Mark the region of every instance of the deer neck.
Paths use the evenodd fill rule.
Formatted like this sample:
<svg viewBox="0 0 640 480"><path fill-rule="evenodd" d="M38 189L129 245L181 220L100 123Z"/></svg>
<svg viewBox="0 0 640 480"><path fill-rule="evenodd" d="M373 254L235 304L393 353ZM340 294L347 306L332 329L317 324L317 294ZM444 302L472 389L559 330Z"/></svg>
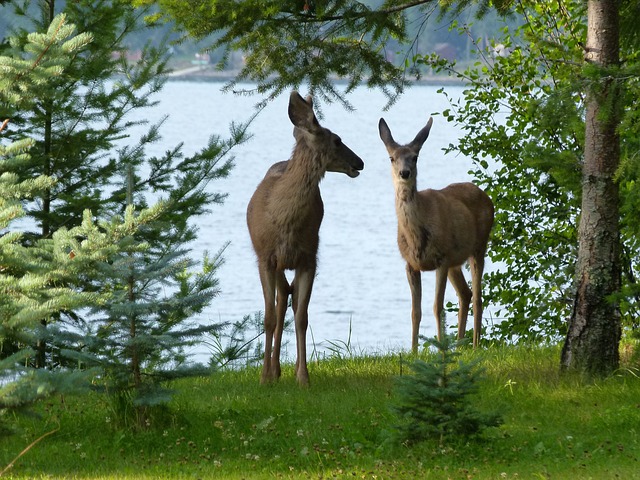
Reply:
<svg viewBox="0 0 640 480"><path fill-rule="evenodd" d="M324 176L326 171L323 160L319 154L310 148L303 142L298 142L294 148L286 174L289 180L298 184L300 189L305 190L317 187Z"/></svg>
<svg viewBox="0 0 640 480"><path fill-rule="evenodd" d="M415 179L410 182L402 182L398 180L395 181L396 208L400 208L404 209L409 208L416 208L417 188L416 184Z"/></svg>
<svg viewBox="0 0 640 480"><path fill-rule="evenodd" d="M414 239L418 242L417 238L421 236L421 230L423 221L421 219L424 213L425 206L419 197L415 181L411 182L403 182L397 181L395 185L395 190L396 196L395 203L399 229L405 233L409 240Z"/></svg>
<svg viewBox="0 0 640 480"><path fill-rule="evenodd" d="M324 176L326 170L323 166L322 159L310 149L304 145L297 145L295 147L286 169L279 180L277 188L278 192L277 198L289 205L288 210L294 210L298 212L310 208L318 195L319 187L320 182ZM299 213L290 212L296 217Z"/></svg>

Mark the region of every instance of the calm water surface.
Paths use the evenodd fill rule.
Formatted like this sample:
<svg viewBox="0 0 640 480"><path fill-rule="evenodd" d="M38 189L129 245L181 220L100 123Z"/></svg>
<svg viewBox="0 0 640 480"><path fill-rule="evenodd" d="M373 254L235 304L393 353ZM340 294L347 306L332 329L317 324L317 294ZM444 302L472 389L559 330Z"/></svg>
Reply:
<svg viewBox="0 0 640 480"><path fill-rule="evenodd" d="M450 106L435 86L414 86L389 111L383 111L386 101L381 93L362 88L349 97L356 110L350 113L339 105L321 105L323 116L321 124L341 136L344 142L364 160L365 168L359 177L352 179L343 174L328 173L321 185L325 214L320 233L319 267L310 305L309 351L321 350L331 343L349 343L356 353L410 348L410 295L403 262L397 248L393 185L387 153L379 138L377 125L380 117L384 117L398 143L408 143L431 116ZM219 271L221 293L204 314L203 321L237 321L264 308L256 264L245 221L246 208L251 195L271 164L288 158L293 146L292 126L287 115L288 95L283 95L263 110L251 126L252 139L235 150L235 167L230 176L211 185L210 189L229 193L224 206L215 206L211 214L198 220L199 237L194 246L194 255L199 259L205 250L215 254L228 240L224 264ZM227 138L229 123L248 120L258 99L220 93L221 83L170 81L158 97L159 105L144 114L151 122L170 116L162 130L163 140L148 154L160 154L182 141L188 154L201 149L212 134ZM450 183L469 180L470 160L461 156L445 155L442 150L460 134L440 116L435 116L430 136L423 148L419 163L418 189L443 187ZM435 321L431 313L434 290L434 273L426 271L423 275L423 317L421 335L435 335ZM449 284L445 300L456 301L455 293ZM455 97L463 91L458 87L446 87L449 94ZM295 339L290 332L288 351L295 352Z"/></svg>

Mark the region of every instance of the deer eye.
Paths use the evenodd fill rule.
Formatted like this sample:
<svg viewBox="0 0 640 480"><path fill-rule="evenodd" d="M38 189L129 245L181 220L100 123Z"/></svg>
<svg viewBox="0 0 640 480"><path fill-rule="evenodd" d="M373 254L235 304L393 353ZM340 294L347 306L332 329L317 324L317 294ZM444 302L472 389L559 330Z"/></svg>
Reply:
<svg viewBox="0 0 640 480"><path fill-rule="evenodd" d="M412 159L412 163L417 163L418 158L417 154L416 156L413 156Z"/></svg>
<svg viewBox="0 0 640 480"><path fill-rule="evenodd" d="M391 156L392 157L389 157L391 162L394 163L395 162L395 158Z"/></svg>

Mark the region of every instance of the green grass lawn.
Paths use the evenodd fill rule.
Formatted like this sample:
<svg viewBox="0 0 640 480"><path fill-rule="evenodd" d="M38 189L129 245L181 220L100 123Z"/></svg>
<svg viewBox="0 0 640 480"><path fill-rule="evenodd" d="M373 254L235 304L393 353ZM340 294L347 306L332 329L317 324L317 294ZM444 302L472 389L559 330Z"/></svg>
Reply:
<svg viewBox="0 0 640 480"><path fill-rule="evenodd" d="M0 439L0 471L33 441L48 432L57 430L30 448L3 477L17 479L183 479L216 478L243 479L279 478L438 479L625 479L640 478L640 380L629 367L609 379L592 382L558 374L559 348L496 347L463 353L466 360L480 356L487 375L475 400L477 409L502 413L503 426L487 430L480 439L440 445L437 441L411 445L395 445L389 440L395 419L389 408L394 396L394 377L409 370L398 354L379 357L332 358L310 365L311 387L303 390L295 384L292 365L285 366L281 382L267 386L259 385L259 369L218 372L207 378L184 380L173 385L178 392L166 413L145 431L136 433L117 428L105 398L93 393L72 397L54 398L37 407L38 417L17 416L17 433Z"/></svg>

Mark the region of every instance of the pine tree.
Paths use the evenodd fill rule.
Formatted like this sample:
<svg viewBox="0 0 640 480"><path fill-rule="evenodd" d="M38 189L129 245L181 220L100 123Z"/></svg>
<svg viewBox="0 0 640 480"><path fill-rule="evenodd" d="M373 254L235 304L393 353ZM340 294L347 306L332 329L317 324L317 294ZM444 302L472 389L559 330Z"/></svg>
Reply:
<svg viewBox="0 0 640 480"><path fill-rule="evenodd" d="M159 202L151 208L136 213L129 193L124 217L94 225L89 218L74 235L89 236L93 230L102 231L109 238L116 238L111 255L91 265L92 281L101 285L101 291L110 293L108 301L90 308L89 319L78 334L67 332L61 335L76 352L74 358L86 365L99 367L102 374L93 384L110 395L116 420L120 425L145 428L151 425L155 414L171 397L171 391L163 386L170 380L187 376L208 374L210 370L202 365L190 361L184 348L202 341L202 334L219 332L225 325L221 323L199 325L192 320L218 293L216 271L222 260L222 250L212 259L205 255L201 272L194 271L195 262L189 258L189 250L174 240L174 249L153 249L153 239L166 228L165 216L172 211L172 202ZM142 221L144 228L133 230L125 236L114 234L122 225L132 225Z"/></svg>
<svg viewBox="0 0 640 480"><path fill-rule="evenodd" d="M30 111L20 117L20 124L36 138L30 168L19 171L26 178L46 173L58 179L38 200L28 205L28 215L38 223L40 230L31 234L30 243L50 237L64 239L76 265L83 265L72 286L99 299L88 309L69 308L45 319L38 333L38 354L33 365L56 368L72 357L76 365L99 368L102 373L93 383L110 394L123 423L145 428L152 419L153 406L165 404L171 393L163 387L169 379L206 372L204 367L190 363L186 349L206 333L219 332L225 324L197 323L196 317L217 293L216 270L222 260L223 245L212 258L205 256L199 266L190 256L188 244L198 233L192 220L223 200L225 195L209 191L210 182L226 177L232 167L231 149L246 138L246 125L232 125L228 141L213 135L205 148L191 156L184 156L181 144L159 157L148 158L145 147L160 140L160 124L152 125L137 143L117 148L116 141L127 136L133 123L127 119L131 110L153 105L152 96L164 83L166 52L163 46L146 46L138 63L127 63L124 54L114 58L113 51L125 52L127 35L139 27L138 19L145 15L122 2L81 1L65 3L64 10L83 30L101 25L87 54L69 57L69 64L52 89L43 87L36 92ZM52 7L38 10L40 17L32 18L34 27L45 28L57 6L55 2L35 2ZM82 239L99 238L96 255L79 254L87 247ZM18 47L29 37L21 31L13 42Z"/></svg>
<svg viewBox="0 0 640 480"><path fill-rule="evenodd" d="M248 81L257 83L255 91L273 98L282 92L307 83L311 95L324 100L338 100L349 106L345 96L360 84L379 89L393 102L402 93L416 73L412 59L417 41L410 33L423 31L429 20L449 11L454 15L470 8L475 8L480 16L494 8L501 12L506 12L513 0L465 0L451 1L421 0L417 1L389 0L382 2L365 2L361 0L299 0L283 2L274 2L270 0L212 0L193 2L178 0L129 0L136 5L158 5L160 12L156 15L166 15L194 38L210 43L210 49L221 48L224 52L220 66L227 66L234 50L242 52L243 62L235 79L227 87L234 90L239 82ZM340 92L334 80L337 76L346 81L345 93ZM406 50L396 57L405 61L393 62L399 50Z"/></svg>
<svg viewBox="0 0 640 480"><path fill-rule="evenodd" d="M31 238L47 238L63 226L70 228L80 224L84 209L90 209L94 218L105 219L125 216L128 176L130 170L137 173L131 179L131 204L138 213L160 196L167 204L153 226L140 232L136 240L146 244L145 258L169 259L178 252L185 256L185 245L197 235L192 219L209 211L212 205L223 201L225 195L207 190L210 181L226 177L232 166L231 149L245 138L246 125L232 126L231 138L225 141L214 135L200 152L188 157L183 154L181 144L159 157L150 158L144 153L147 146L160 140L161 123L151 126L138 141L119 148L117 142L129 136L129 128L144 122L129 121L131 111L154 105L153 94L161 89L165 81L167 50L163 44L145 46L137 62L126 61L127 38L142 28L153 28L140 22L148 10L136 10L125 2L98 2L87 0L66 3L51 1L26 2L43 7L36 10L15 6L14 14L24 15L35 29L47 28L55 11L62 10L83 31L90 31L94 38L86 54L70 56L68 68L53 87L40 89L34 99L32 109L19 118L20 125L36 139L30 167L19 172L23 179L45 173L58 181L27 207L28 216L36 222L39 230L32 233ZM68 310L50 321L89 332L92 319L75 310ZM102 292L111 288L113 277L100 279L83 276L78 288L87 291ZM52 366L52 352L62 347L51 344L57 334L48 336L49 343L41 341L36 364ZM194 283L194 272L165 277L177 288L183 288L185 274ZM18 29L14 43L18 46L27 40L26 30ZM215 263L203 265L203 271L215 270Z"/></svg>
<svg viewBox="0 0 640 480"><path fill-rule="evenodd" d="M31 347L36 342L39 323L69 308L81 308L95 300L95 296L65 287L64 283L77 274L76 267L57 239L42 239L36 242L23 244L23 233L13 225L24 215L22 202L55 184L51 177L41 176L22 180L16 172L29 162L34 141L17 128L13 135L16 141L0 144L0 267L0 347L2 355L0 362L0 414L26 406L57 391L68 391L76 388L84 373L37 371L28 366L35 353ZM85 48L91 38L89 34L74 35L74 28L66 22L63 14L54 19L49 29L45 33L29 35L22 49L14 50L15 56L0 56L0 120L0 135L4 136L7 130L14 127L11 119L30 107L38 90L61 75L68 64L69 56Z"/></svg>
<svg viewBox="0 0 640 480"><path fill-rule="evenodd" d="M437 350L432 359L425 361L417 359L410 365L414 375L398 377L396 383L396 400L391 409L397 414L399 422L396 426L396 438L401 442L413 443L435 438L442 444L448 440L472 437L488 427L500 425L501 421L499 414L479 412L473 405L473 399L478 390L478 383L482 378L483 370L478 367L479 360L465 362L458 360L461 353L458 349L465 340L456 341L454 335L444 335L441 341L436 338L429 339L427 344Z"/></svg>
<svg viewBox="0 0 640 480"><path fill-rule="evenodd" d="M132 108L148 105L150 92L136 96L136 92L148 86L152 68L133 68L111 54L124 49L122 39L135 23L135 19L121 3L68 2L65 14L68 21L74 23L84 35L91 35L93 40L80 56L75 52L67 53L65 69L51 82L39 84L32 90L30 106L14 116L12 122L21 134L28 134L34 141L29 161L15 172L21 180L45 175L56 179L55 183L40 191L25 207L30 228L38 228L25 234L25 242L49 237L62 226L69 228L80 223L84 209L91 209L97 217L112 213L114 202L107 196L119 159L104 152L125 135L124 129L132 124L123 119ZM39 32L48 29L61 9L54 1L11 3L2 14L24 19L20 27L13 30L10 44L12 57L27 43L32 30ZM59 321L76 324L78 320L72 310L68 310L43 321L43 325ZM47 346L43 341L38 341L38 355L31 361L42 368L49 362ZM129 81L114 84L110 78L117 71L124 73ZM100 28L89 33L87 26L99 24ZM152 84L150 91L160 87ZM13 132L6 136L12 140Z"/></svg>

